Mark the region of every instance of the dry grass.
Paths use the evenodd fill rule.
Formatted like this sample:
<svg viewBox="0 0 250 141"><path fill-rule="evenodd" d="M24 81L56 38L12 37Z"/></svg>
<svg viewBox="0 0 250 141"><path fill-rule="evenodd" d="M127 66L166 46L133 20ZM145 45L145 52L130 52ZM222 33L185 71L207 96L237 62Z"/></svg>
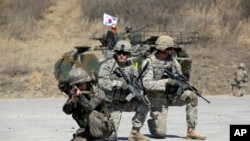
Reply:
<svg viewBox="0 0 250 141"><path fill-rule="evenodd" d="M22 40L28 40L32 39L32 36L36 36L35 35L33 31L37 28L35 28L36 21L40 20L44 18L43 15L46 9L47 8L52 4L51 0L27 0L23 1L17 0L1 0L0 2L3 6L1 8L0 13L0 23L6 28L5 33L8 37L13 37Z"/></svg>
<svg viewBox="0 0 250 141"><path fill-rule="evenodd" d="M211 44L213 45L199 46L187 48L188 51L193 60L191 76L191 82L201 90L205 94L217 95L220 94L226 94L230 93L229 88L230 84L233 80L233 74L235 70L240 62L244 62L248 66L250 65L249 61L250 49L249 47L245 47L234 44L223 44L225 45ZM249 73L249 67L248 70Z"/></svg>
<svg viewBox="0 0 250 141"><path fill-rule="evenodd" d="M28 0L24 1L14 0L0 0L0 61L0 97L5 98L22 98L45 97L57 97L64 96L57 90L57 83L53 75L53 71L54 63L60 58L63 53L71 50L74 45L85 45L94 46L100 44L90 39L92 37L99 37L107 31L109 27L102 25L102 17L104 12L110 14L119 18L118 29L121 33L126 25L132 25L135 30L150 23L150 26L146 30L175 31L181 31L185 32L194 31L198 31L200 36L200 43L187 47L187 50L193 59L193 65L191 77L191 82L200 89L203 93L212 95L229 93L228 87L232 80L232 74L239 62L244 62L248 67L248 72L250 72L250 63L248 62L250 54L250 36L248 18L249 18L250 0L229 1L223 0L218 1L204 0L203 1L197 0L139 0L135 1L131 0L94 0L74 0L70 1L38 0Z"/></svg>

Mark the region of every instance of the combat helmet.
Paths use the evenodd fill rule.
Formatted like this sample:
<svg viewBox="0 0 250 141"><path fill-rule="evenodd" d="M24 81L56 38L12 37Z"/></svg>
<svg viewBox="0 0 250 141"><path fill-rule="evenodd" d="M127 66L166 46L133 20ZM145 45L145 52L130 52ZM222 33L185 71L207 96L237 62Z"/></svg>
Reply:
<svg viewBox="0 0 250 141"><path fill-rule="evenodd" d="M76 84L85 82L89 82L91 80L90 77L86 71L82 68L72 68L72 69L69 73L69 84L70 86Z"/></svg>
<svg viewBox="0 0 250 141"><path fill-rule="evenodd" d="M117 42L114 48L114 51L122 51L126 52L131 53L131 48L132 48L130 43L129 42L124 40L121 40Z"/></svg>
<svg viewBox="0 0 250 141"><path fill-rule="evenodd" d="M244 63L240 63L238 67L239 68L245 69L245 64Z"/></svg>
<svg viewBox="0 0 250 141"><path fill-rule="evenodd" d="M174 47L174 39L169 36L164 36L166 35L162 36L158 37L158 38L155 43L156 45L156 49L159 50L167 50L165 49Z"/></svg>

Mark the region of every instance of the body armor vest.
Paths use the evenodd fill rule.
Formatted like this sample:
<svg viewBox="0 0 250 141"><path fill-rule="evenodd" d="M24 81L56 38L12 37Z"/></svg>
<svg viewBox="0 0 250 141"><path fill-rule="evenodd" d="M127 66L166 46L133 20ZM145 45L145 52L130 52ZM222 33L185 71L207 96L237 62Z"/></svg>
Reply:
<svg viewBox="0 0 250 141"><path fill-rule="evenodd" d="M236 82L240 82L244 80L244 75L243 70L239 69L238 69L235 74L236 76L235 75L235 80Z"/></svg>
<svg viewBox="0 0 250 141"><path fill-rule="evenodd" d="M161 60L157 59L155 55L151 55L150 58L152 64L154 77L155 80L159 80L163 78L164 78L168 77L163 75L165 69L167 69L174 74L179 74L178 70L177 69L176 60L172 56L167 58L166 60Z"/></svg>

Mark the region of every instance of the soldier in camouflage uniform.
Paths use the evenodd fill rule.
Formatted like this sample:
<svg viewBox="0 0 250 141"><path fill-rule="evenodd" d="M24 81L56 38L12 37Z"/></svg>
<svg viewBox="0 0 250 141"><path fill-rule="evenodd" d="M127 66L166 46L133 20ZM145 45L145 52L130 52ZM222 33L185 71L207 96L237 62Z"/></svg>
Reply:
<svg viewBox="0 0 250 141"><path fill-rule="evenodd" d="M142 40L142 36L141 32L138 31L142 29L141 27L141 29L132 31L132 27L130 26L126 26L125 29L125 33L123 35L123 40L125 40L131 43L131 44L133 48L137 45L141 45L140 44ZM145 28L144 26L143 28Z"/></svg>
<svg viewBox="0 0 250 141"><path fill-rule="evenodd" d="M116 69L119 67L129 76L131 81L134 81L138 74L133 65L132 61L128 60L131 54L131 45L128 41L122 40L117 42L114 49L115 53L113 57L107 58L105 62L101 65L98 76L98 83L100 87L104 90L107 97L112 101L109 106L109 110L111 114L111 119L114 123L116 131L118 130L122 114L122 111L132 112L134 111L136 112L132 120L133 127L131 132L129 136L129 141L149 141L149 138L140 133L140 129L143 125L147 115L149 109L135 98L128 102L125 98L130 93L129 90L128 85L124 78L120 76L116 73ZM106 140L117 140L117 132L115 132Z"/></svg>
<svg viewBox="0 0 250 141"><path fill-rule="evenodd" d="M172 57L174 42L173 38L166 36L160 36L156 41L156 47L157 51L151 54L148 58L143 61L142 68L148 60L149 64L148 70L143 79L144 88L148 91L147 95L152 105L152 108L150 113L151 119L148 120L149 129L152 135L157 138L165 138L167 129L166 124L167 118L168 106L181 106L186 105L186 110L187 132L187 138L203 140L207 138L201 134L196 132L195 129L197 122L197 110L198 98L196 94L189 90L185 90L187 87L176 82L178 81L165 77L163 72L166 68L174 74L182 74L180 65L177 61L175 57Z"/></svg>
<svg viewBox="0 0 250 141"><path fill-rule="evenodd" d="M105 96L104 92L100 90L97 90L90 82L91 79L85 70L81 68L73 68L69 73L69 84L71 88L68 93L69 97L69 98L63 107L63 111L67 114L72 114L73 119L76 121L80 128L77 131L73 136L73 137L72 141L93 141L101 138L94 137L90 134L89 127L89 116L92 112L93 110L98 111L104 114L108 117L107 111L105 111L105 104L104 100ZM109 135L111 134L112 130L111 130Z"/></svg>
<svg viewBox="0 0 250 141"><path fill-rule="evenodd" d="M245 90L246 84L248 80L248 74L245 68L245 64L244 63L240 63L237 70L234 73L234 81L235 82L231 83L230 89L232 93L231 95L235 95L235 93L233 91L233 87L236 87L239 92L240 93L236 95L242 96L246 93Z"/></svg>
<svg viewBox="0 0 250 141"><path fill-rule="evenodd" d="M117 27L113 26L112 26L110 30L109 29L106 35L106 39L105 39L107 43L107 47L112 50L114 47L118 39Z"/></svg>
<svg viewBox="0 0 250 141"><path fill-rule="evenodd" d="M131 35L132 27L130 26L126 26L125 29L124 40L125 40L131 43Z"/></svg>

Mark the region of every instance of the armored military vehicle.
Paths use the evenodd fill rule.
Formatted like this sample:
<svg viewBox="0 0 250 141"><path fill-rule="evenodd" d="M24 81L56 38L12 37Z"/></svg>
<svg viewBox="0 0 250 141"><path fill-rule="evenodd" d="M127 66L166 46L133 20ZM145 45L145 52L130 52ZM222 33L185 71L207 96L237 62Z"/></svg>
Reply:
<svg viewBox="0 0 250 141"><path fill-rule="evenodd" d="M99 70L100 64L103 61L104 57L100 52L95 51L91 50L91 47L87 46L77 46L73 48L75 49L74 50L64 53L62 57L54 64L54 75L58 82L58 88L63 92L67 93L67 91L69 87L68 78L68 74L72 67L80 67L84 68L91 77L94 82L96 79L97 71Z"/></svg>
<svg viewBox="0 0 250 141"><path fill-rule="evenodd" d="M93 81L96 80L96 76L100 66L101 62L107 57L113 55L113 48L115 44L110 44L105 36L101 38L92 38L95 40L99 40L102 44L94 49L96 50L100 50L103 52L91 50L91 47L87 46L76 46L74 50L67 52L55 63L54 67L55 73L55 77L58 81L58 86L61 91L65 92L68 88L68 73L72 67L81 67L85 69L92 78ZM199 38L198 32L185 33L177 32L159 32L143 31L139 31L141 32L136 32L133 36L131 44L133 45L132 52L132 58L136 66L135 66L140 72L140 66L142 61L150 54L155 50L155 42L159 36L164 35L168 35L174 38L176 42L176 46L174 49L176 53L176 57L181 65L183 74L189 79L191 70L192 60L186 52L185 50L186 46L198 42ZM124 33L120 33L116 41L123 39Z"/></svg>
<svg viewBox="0 0 250 141"><path fill-rule="evenodd" d="M182 67L182 71L184 75L188 80L190 77L190 73L192 64L192 60L186 51L186 47L191 44L198 43L199 39L199 35L198 32L189 32L187 33L175 31L166 31L162 32L156 31L143 31L139 31L131 32L130 40L133 47L132 48L132 57L138 70L140 69L140 65L143 59L144 59L155 50L155 42L159 36L164 35L168 35L174 38L176 46L174 47L175 53L175 55ZM112 45L108 43L110 38L114 39L113 36L103 36L103 38L94 38L99 40L102 44L98 47L95 49L103 50L103 53L105 57L110 56L110 51L112 56L113 51L112 50L114 46L109 46ZM124 39L124 37L126 33L119 33L115 41L113 39L113 42L117 42L119 40Z"/></svg>

